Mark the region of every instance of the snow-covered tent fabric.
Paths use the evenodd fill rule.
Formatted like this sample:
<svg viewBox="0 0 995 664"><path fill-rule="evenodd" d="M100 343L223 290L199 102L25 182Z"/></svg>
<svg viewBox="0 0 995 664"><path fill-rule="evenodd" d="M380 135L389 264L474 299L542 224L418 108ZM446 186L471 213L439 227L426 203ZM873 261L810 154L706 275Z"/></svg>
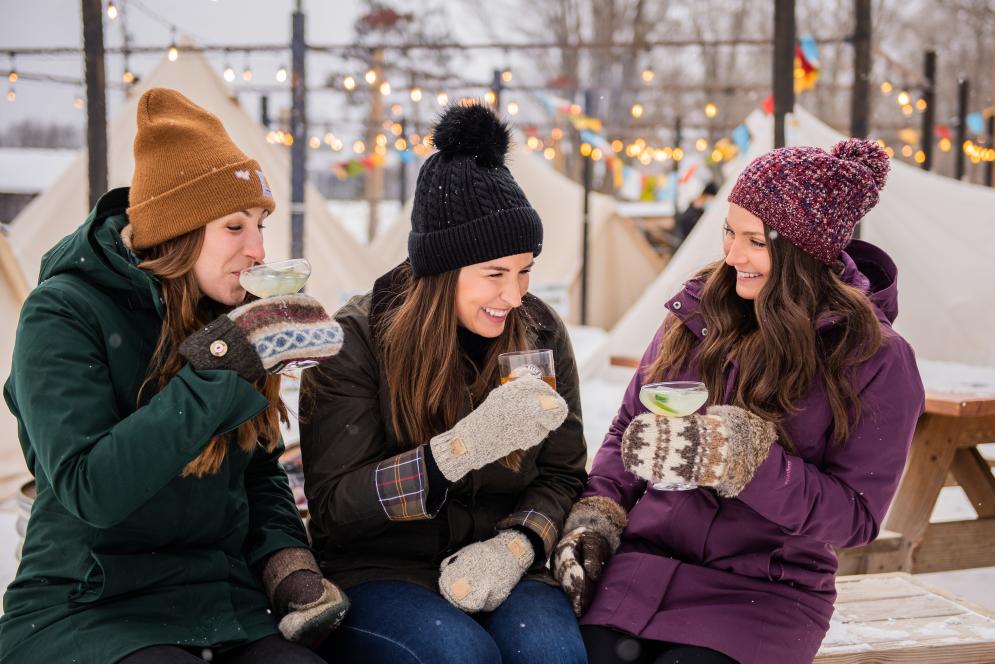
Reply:
<svg viewBox="0 0 995 664"><path fill-rule="evenodd" d="M566 290L568 303L566 319L570 322L580 321L581 257L583 226L583 187L557 172L544 161L517 143L509 150L508 167L542 220L544 229L543 249L533 272L533 289L542 297L544 287L559 286ZM663 262L632 222L616 213L617 203L611 196L592 192L589 213L590 224L588 324L610 329L660 272ZM410 213L410 201L387 232L377 237L370 248L383 272L406 258Z"/></svg>
<svg viewBox="0 0 995 664"><path fill-rule="evenodd" d="M907 338L921 359L995 367L995 309L992 305L991 284L995 283L995 261L991 260L989 248L995 244L995 190L957 181L895 161L879 203L861 223L862 238L881 246L894 258L899 270L899 314L895 328ZM756 111L746 120L753 139L748 153L729 165L725 186L665 269L621 320L581 368L583 377L609 377L614 373L609 364L611 356L639 356L664 318L663 304L702 266L721 257L721 227L728 208L726 198L738 174L754 158L772 148L772 117ZM786 122L788 145L814 145L828 149L844 137L803 109L798 109Z"/></svg>
<svg viewBox="0 0 995 664"><path fill-rule="evenodd" d="M0 233L0 320L4 321L0 327L0 386L6 380L11 368L11 358L19 311L28 290L27 285L6 238ZM0 404L0 500L5 499L17 491L20 485L29 478L17 436L16 420L4 404Z"/></svg>
<svg viewBox="0 0 995 664"><path fill-rule="evenodd" d="M110 187L129 185L134 163L132 147L136 129L136 108L141 92L152 87L167 87L177 89L196 103L217 115L233 140L242 150L261 164L277 199L277 209L267 224L266 239L267 261L290 257L290 164L288 149L265 141L266 130L241 107L224 82L202 55L190 51L173 63L165 59L132 93L109 125L108 176ZM305 200L305 253L314 269L306 290L332 311L349 295L368 290L376 276L368 250L345 231L326 208L326 201L313 186L307 185ZM85 151L81 151L73 163L51 188L33 201L11 224L10 242L29 282L36 282L41 257L57 240L69 233L86 217L87 167Z"/></svg>

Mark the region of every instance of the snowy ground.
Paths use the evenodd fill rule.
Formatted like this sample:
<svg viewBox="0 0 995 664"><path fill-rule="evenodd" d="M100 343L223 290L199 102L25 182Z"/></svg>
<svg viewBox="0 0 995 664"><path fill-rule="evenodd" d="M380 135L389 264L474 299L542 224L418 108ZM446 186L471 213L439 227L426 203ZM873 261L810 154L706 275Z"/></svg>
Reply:
<svg viewBox="0 0 995 664"><path fill-rule="evenodd" d="M602 378L585 382L582 387L582 405L589 458L593 458L617 409L633 370L613 369ZM995 369L982 369L947 363L921 362L920 367L927 386L934 391L995 394ZM995 612L995 567L919 575L921 580L961 597ZM0 503L0 588L5 588L16 572L15 551L20 538L15 528L16 512L14 500ZM944 487L932 516L933 522L973 518L975 514L963 491L958 487ZM597 346L605 333L597 328L571 327L571 336L578 363ZM294 382L290 381L285 392L291 411L296 412L296 391ZM298 439L296 427L284 433L289 445ZM995 444L982 446L985 456L995 457Z"/></svg>

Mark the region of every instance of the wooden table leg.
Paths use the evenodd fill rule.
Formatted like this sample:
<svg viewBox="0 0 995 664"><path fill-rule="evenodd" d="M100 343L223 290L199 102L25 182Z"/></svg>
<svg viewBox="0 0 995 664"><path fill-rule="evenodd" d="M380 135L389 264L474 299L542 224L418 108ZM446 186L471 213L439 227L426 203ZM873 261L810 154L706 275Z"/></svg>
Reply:
<svg viewBox="0 0 995 664"><path fill-rule="evenodd" d="M912 566L911 553L924 536L939 493L953 461L958 437L957 428L963 424L958 418L933 414L926 414L920 418L912 443L910 456L897 493L884 523L885 529L900 533L909 545L909 555L902 567L902 571L911 571Z"/></svg>
<svg viewBox="0 0 995 664"><path fill-rule="evenodd" d="M987 461L975 447L957 449L951 468L951 473L965 492L974 510L979 518L995 517L995 478Z"/></svg>

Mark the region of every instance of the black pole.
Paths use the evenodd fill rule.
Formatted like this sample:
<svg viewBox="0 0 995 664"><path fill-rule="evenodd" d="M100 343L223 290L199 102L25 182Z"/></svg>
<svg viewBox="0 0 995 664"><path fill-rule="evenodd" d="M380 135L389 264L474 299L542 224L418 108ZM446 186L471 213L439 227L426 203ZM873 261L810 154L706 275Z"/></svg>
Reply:
<svg viewBox="0 0 995 664"><path fill-rule="evenodd" d="M955 178L959 180L962 179L965 172L965 154L963 146L966 140L966 119L969 90L969 81L962 78L958 80L958 98L957 125L955 147Z"/></svg>
<svg viewBox="0 0 995 664"><path fill-rule="evenodd" d="M292 101L290 129L293 139L291 155L291 257L298 258L304 256L304 204L306 175L306 151L307 129L306 106L305 63L306 48L305 39L305 16L301 10L301 0L296 0L296 6L292 18Z"/></svg>
<svg viewBox="0 0 995 664"><path fill-rule="evenodd" d="M921 165L922 169L927 171L932 170L933 156L935 113L935 96L936 52L932 50L927 50L924 57L924 77L926 84L922 98L927 105L923 113L920 144L924 154L925 158Z"/></svg>
<svg viewBox="0 0 995 664"><path fill-rule="evenodd" d="M498 69L493 69L492 86L492 90L494 94L494 109L499 112L501 107L501 94L503 89L502 70Z"/></svg>
<svg viewBox="0 0 995 664"><path fill-rule="evenodd" d="M102 0L82 0L82 10L85 78L87 107L88 192L88 199L91 209L100 197L108 187L107 160L106 91L104 61L103 26L102 22L103 14Z"/></svg>
<svg viewBox="0 0 995 664"><path fill-rule="evenodd" d="M399 199L402 209L406 202L407 176L407 162L402 158L399 162ZM405 147L406 151L412 149L408 142L406 122L406 118L402 116L399 121L401 128L400 136L405 142Z"/></svg>
<svg viewBox="0 0 995 664"><path fill-rule="evenodd" d="M583 205L582 246L581 282L580 306L581 310L580 321L582 325L588 325L588 295L589 273L589 244L590 222L589 212L593 173L593 161L589 156L584 158L582 176L584 198ZM584 91L584 114L591 117L594 113L594 95L590 89Z"/></svg>
<svg viewBox="0 0 995 664"><path fill-rule="evenodd" d="M260 97L260 116L261 124L268 129L270 128L269 101L269 96L263 93Z"/></svg>
<svg viewBox="0 0 995 664"><path fill-rule="evenodd" d="M855 27L853 36L854 56L854 81L851 99L851 123L850 132L852 137L865 138L869 135L870 101L871 47L872 23L871 0L855 0Z"/></svg>
<svg viewBox="0 0 995 664"><path fill-rule="evenodd" d="M995 149L995 102L993 102L987 122L988 147ZM995 161L988 161L986 164L986 178L987 184L991 187L995 187Z"/></svg>
<svg viewBox="0 0 995 664"><path fill-rule="evenodd" d="M675 120L674 135L674 150L681 148L682 140L682 116L678 114ZM674 158L672 161L672 172L676 174L679 172L681 159ZM677 214L676 205L677 205L676 192L675 194L675 215Z"/></svg>
<svg viewBox="0 0 995 664"><path fill-rule="evenodd" d="M795 0L775 0L773 71L774 119L774 147L779 148L785 146L785 134L784 115L793 111L794 99L795 13Z"/></svg>

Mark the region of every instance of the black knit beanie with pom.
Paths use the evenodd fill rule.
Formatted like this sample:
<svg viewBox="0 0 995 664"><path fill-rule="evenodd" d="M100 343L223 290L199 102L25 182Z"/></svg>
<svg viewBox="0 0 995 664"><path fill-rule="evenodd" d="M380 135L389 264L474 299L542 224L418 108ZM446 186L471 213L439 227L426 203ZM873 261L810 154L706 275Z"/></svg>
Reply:
<svg viewBox="0 0 995 664"><path fill-rule="evenodd" d="M419 171L412 209L408 251L413 273L417 276L427 276L506 256L529 252L536 256L541 252L543 235L541 220L505 164L510 138L509 128L487 107L477 103L451 106L444 112L433 131L433 142L438 151L428 158Z"/></svg>

